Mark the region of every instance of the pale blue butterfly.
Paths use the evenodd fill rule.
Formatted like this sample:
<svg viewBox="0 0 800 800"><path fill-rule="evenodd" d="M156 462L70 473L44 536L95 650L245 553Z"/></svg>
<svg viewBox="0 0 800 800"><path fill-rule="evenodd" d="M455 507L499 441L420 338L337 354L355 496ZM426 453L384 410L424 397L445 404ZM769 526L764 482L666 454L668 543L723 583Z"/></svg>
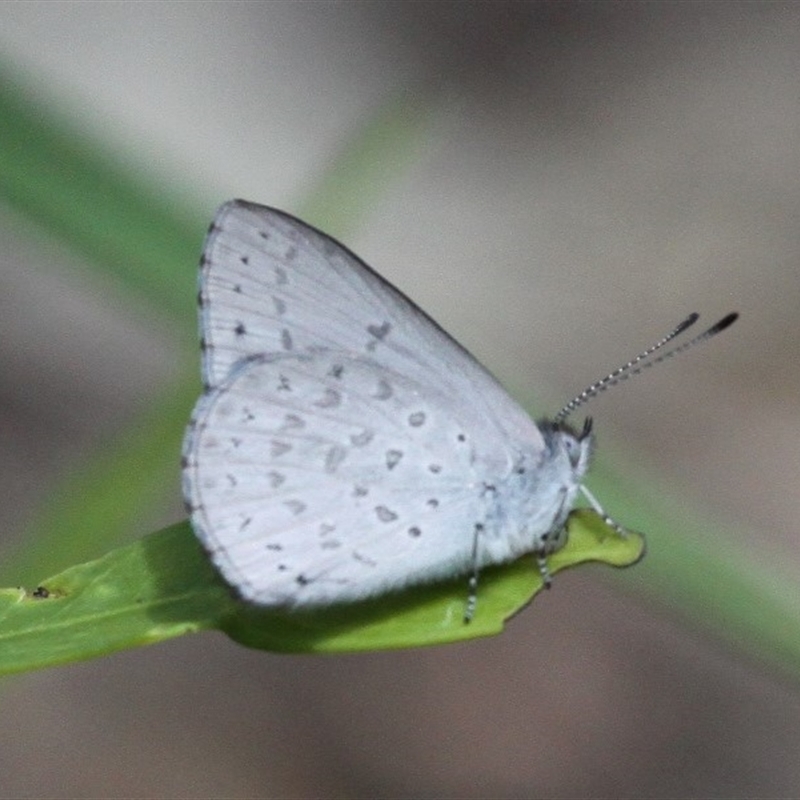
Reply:
<svg viewBox="0 0 800 800"><path fill-rule="evenodd" d="M264 607L301 607L352 601L460 574L471 575L466 619L474 610L479 569L534 553L547 580L545 557L565 544L565 522L581 490L600 514L604 513L582 484L592 451L591 419L579 431L566 424L567 416L596 393L724 329L737 318L733 313L699 336L655 359L645 360L698 319L694 314L658 343L581 394L550 421L533 422L488 371L420 309L337 241L283 212L239 200L221 206L210 228L202 255L199 298L205 391L196 406L184 442L183 485L193 528L218 570L242 599Z"/></svg>

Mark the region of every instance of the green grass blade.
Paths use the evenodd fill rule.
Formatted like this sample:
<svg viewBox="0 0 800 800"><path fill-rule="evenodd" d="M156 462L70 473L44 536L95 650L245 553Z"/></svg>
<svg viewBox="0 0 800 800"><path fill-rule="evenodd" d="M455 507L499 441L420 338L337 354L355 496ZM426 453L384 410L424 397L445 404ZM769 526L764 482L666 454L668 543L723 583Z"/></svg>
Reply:
<svg viewBox="0 0 800 800"><path fill-rule="evenodd" d="M183 432L190 411L199 391L199 379L187 380L182 388L165 394L153 408L80 469L62 481L30 527L16 553L6 555L0 565L0 580L6 583L30 583L45 574L59 570L70 564L100 555L124 536L139 535L144 524L151 527L162 514L167 494L179 492L180 449Z"/></svg>
<svg viewBox="0 0 800 800"><path fill-rule="evenodd" d="M621 523L645 527L648 538L648 557L640 568L625 575L624 581L629 587L681 616L695 628L736 647L753 659L800 679L800 592L797 588L797 576L767 559L755 561L736 542L744 540L741 531L732 531L713 521L702 522L683 505L668 500L663 491L657 495L648 486L655 484L635 477L622 480L601 469L592 478L593 489ZM636 472L631 469L626 472L633 477Z"/></svg>
<svg viewBox="0 0 800 800"><path fill-rule="evenodd" d="M355 139L347 143L331 164L307 198L298 205L297 216L339 238L345 238L363 220L368 218L372 207L407 171L427 139L431 120L430 105L425 97L404 95L391 100L360 129Z"/></svg>
<svg viewBox="0 0 800 800"><path fill-rule="evenodd" d="M188 206L187 202L126 168L103 144L74 129L68 121L34 100L22 84L9 76L8 68L0 70L0 198L48 233L61 239L86 261L145 298L155 308L165 310L185 324L187 331L194 329L193 290L198 249L211 212Z"/></svg>

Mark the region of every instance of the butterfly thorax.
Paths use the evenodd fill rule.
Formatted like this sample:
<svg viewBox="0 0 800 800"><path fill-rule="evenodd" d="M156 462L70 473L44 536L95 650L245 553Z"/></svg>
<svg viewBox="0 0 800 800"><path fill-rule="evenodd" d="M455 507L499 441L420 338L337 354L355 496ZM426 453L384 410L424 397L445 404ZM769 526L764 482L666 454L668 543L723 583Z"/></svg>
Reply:
<svg viewBox="0 0 800 800"><path fill-rule="evenodd" d="M544 447L521 450L516 459L512 472L498 489L497 500L492 513L487 538L486 563L496 563L513 559L525 553L547 554L559 549L566 543L565 522L575 503L583 477L588 469L594 443L589 423L581 433L564 424L546 420L536 423L544 439ZM491 535L493 528L496 533L496 538Z"/></svg>

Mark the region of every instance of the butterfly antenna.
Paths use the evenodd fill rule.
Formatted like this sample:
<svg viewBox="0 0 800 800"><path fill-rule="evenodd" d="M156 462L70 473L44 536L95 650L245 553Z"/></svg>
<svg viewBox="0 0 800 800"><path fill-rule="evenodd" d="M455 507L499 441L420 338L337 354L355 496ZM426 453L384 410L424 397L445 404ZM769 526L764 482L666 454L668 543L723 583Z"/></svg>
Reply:
<svg viewBox="0 0 800 800"><path fill-rule="evenodd" d="M674 329L655 344L602 379L592 384L563 407L554 418L555 423L562 423L578 408L597 395L611 386L615 385L702 342L706 341L727 328L738 318L738 313L734 312L724 317L704 332L651 360L646 360L694 324L699 319L699 314L693 312Z"/></svg>

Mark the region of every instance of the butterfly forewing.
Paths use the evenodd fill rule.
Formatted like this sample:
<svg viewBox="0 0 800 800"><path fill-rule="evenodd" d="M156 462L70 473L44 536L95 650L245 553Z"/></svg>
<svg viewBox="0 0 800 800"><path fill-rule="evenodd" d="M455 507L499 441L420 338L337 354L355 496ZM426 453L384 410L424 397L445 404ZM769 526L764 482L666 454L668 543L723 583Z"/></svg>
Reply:
<svg viewBox="0 0 800 800"><path fill-rule="evenodd" d="M338 242L283 212L241 201L233 201L221 207L210 230L203 255L200 296L204 378L209 388L219 384L242 357L267 353L301 353L317 347L362 355L425 384L435 382L454 408L459 404L462 421L477 430L489 428L498 441L503 435L541 448L542 438L532 421L478 362L413 303Z"/></svg>

